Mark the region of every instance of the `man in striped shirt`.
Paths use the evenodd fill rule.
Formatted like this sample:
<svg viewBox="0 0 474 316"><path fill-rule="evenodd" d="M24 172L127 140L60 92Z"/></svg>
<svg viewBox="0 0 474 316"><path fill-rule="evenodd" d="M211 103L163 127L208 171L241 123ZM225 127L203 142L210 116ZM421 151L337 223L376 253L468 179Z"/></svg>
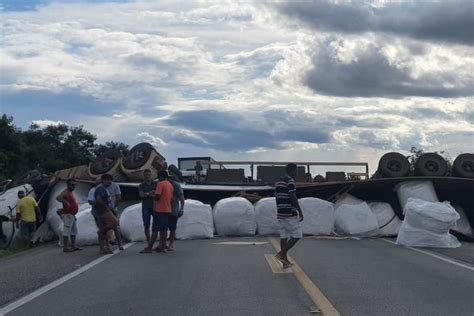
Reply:
<svg viewBox="0 0 474 316"><path fill-rule="evenodd" d="M286 166L286 171L287 175L280 179L275 185L275 194L277 206L277 216L280 226L280 239L281 250L274 256L283 264L283 268L286 269L292 265L288 259L287 254L290 249L303 237L301 223L303 220L303 214L298 202L294 180L296 176L297 168L295 164L291 163Z"/></svg>

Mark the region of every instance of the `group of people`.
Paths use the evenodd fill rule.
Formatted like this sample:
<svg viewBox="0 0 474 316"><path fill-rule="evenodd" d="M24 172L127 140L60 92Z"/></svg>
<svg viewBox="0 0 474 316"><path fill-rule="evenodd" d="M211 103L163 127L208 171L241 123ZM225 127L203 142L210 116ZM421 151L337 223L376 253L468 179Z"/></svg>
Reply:
<svg viewBox="0 0 474 316"><path fill-rule="evenodd" d="M138 187L139 195L142 202L142 218L147 246L139 253L145 253L173 251L178 219L183 215L185 202L182 188L176 179L169 177L167 171L163 170L158 172L158 181L153 180L151 170L147 169L144 173L144 181ZM284 269L292 265L288 258L288 251L303 237L301 223L304 217L298 202L294 180L296 176L297 166L291 163L286 166L287 175L275 183L275 195L277 206L277 216L280 226L280 240L281 249L275 256L282 264ZM101 254L111 253L110 244L113 236L109 232L114 233L117 244L119 250L123 250L120 230L116 210L117 206L121 199L121 193L119 185L114 183L111 175L105 173L89 192L88 199L92 207L92 212L98 228L98 237ZM70 178L65 189L55 199L62 203L62 208L57 211L63 221L63 252L70 252L83 250L76 245L77 228L75 215L80 211L73 192L77 183ZM35 231L37 222L42 220L41 212L35 198L25 195L25 191L18 191L18 197L16 221L18 220L21 236L30 241ZM158 246L153 248L158 238ZM169 244L167 242L169 230Z"/></svg>

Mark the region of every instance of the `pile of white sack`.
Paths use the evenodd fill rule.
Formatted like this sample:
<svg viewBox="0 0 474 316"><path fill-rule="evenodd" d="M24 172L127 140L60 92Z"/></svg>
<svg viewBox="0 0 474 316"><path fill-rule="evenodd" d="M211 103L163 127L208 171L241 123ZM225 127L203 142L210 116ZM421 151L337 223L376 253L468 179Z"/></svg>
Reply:
<svg viewBox="0 0 474 316"><path fill-rule="evenodd" d="M455 226L460 217L459 215L449 202L439 202L433 185L431 181L410 181L399 184L396 189L405 217L400 229L397 240L397 244L416 247L426 247L455 248L461 245L454 235L449 234L449 230Z"/></svg>
<svg viewBox="0 0 474 316"><path fill-rule="evenodd" d="M379 228L377 218L367 203L349 194L344 194L335 204L335 230L338 235L348 236L369 237L379 235Z"/></svg>

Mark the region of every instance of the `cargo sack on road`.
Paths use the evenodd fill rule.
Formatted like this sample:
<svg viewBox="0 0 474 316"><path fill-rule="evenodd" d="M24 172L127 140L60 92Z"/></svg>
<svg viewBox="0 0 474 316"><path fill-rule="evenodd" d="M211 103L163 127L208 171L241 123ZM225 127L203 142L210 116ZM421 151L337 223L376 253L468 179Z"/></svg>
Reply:
<svg viewBox="0 0 474 316"><path fill-rule="evenodd" d="M469 220L464 210L461 206L458 205L454 206L454 207L456 211L460 216L460 218L457 222L456 224L451 230L471 238L474 238L474 231L470 224Z"/></svg>
<svg viewBox="0 0 474 316"><path fill-rule="evenodd" d="M344 204L338 207L335 212L335 224L336 232L341 235L345 235L363 237L369 237L378 235L378 223L376 217L372 212L367 203L363 202L358 204Z"/></svg>
<svg viewBox="0 0 474 316"><path fill-rule="evenodd" d="M396 236L398 233L402 222L395 213L393 209L389 203L381 202L372 202L368 204L370 208L376 217L378 222L379 232L381 236Z"/></svg>
<svg viewBox="0 0 474 316"><path fill-rule="evenodd" d="M359 204L364 202L364 201L348 193L344 193L334 204L334 208L336 209L340 206L344 204L353 205Z"/></svg>
<svg viewBox="0 0 474 316"><path fill-rule="evenodd" d="M398 184L395 188L395 190L397 193L400 204L404 211L406 205L409 198L414 198L430 202L439 202L433 183L430 181L423 181L409 181Z"/></svg>
<svg viewBox="0 0 474 316"><path fill-rule="evenodd" d="M457 238L448 232L456 223L460 216L448 202L430 202L418 199L410 198L405 207L405 218L400 229L397 240L397 244L408 246L417 247L455 248L461 246Z"/></svg>
<svg viewBox="0 0 474 316"><path fill-rule="evenodd" d="M138 203L130 206L124 209L120 217L120 227L122 234L124 238L131 242L144 241L146 240L144 233L144 229L142 217L142 203Z"/></svg>
<svg viewBox="0 0 474 316"><path fill-rule="evenodd" d="M334 231L335 217L334 207L333 203L317 198L305 198L299 199L299 203L303 213L304 219L302 225L303 234L308 235L329 235Z"/></svg>
<svg viewBox="0 0 474 316"><path fill-rule="evenodd" d="M196 200L191 200L189 199L185 201L183 216L179 218L177 225L176 236L177 239L202 239L213 238L214 234L214 226L211 206Z"/></svg>
<svg viewBox="0 0 474 316"><path fill-rule="evenodd" d="M76 237L76 241L78 245L84 246L89 245L94 245L98 244L98 237L97 233L98 229L93 216L91 212L91 207L89 206L88 208L80 212L76 215L77 221L76 223L78 232Z"/></svg>
<svg viewBox="0 0 474 316"><path fill-rule="evenodd" d="M264 198L255 203L255 212L257 227L258 234L263 236L274 235L279 235L279 231L280 227L277 217L277 207L275 198Z"/></svg>
<svg viewBox="0 0 474 316"><path fill-rule="evenodd" d="M219 200L214 207L213 212L214 222L217 233L221 236L255 236L257 226L255 216L254 206L246 199L239 197L233 197Z"/></svg>

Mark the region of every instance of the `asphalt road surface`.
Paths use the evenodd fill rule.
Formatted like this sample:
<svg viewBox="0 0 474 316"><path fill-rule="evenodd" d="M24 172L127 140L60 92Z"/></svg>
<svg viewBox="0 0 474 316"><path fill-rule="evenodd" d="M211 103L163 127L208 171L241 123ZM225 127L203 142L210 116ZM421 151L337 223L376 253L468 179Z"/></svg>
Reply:
<svg viewBox="0 0 474 316"><path fill-rule="evenodd" d="M7 258L0 259L0 281L3 312L9 311L7 315L244 315L309 315L315 307L311 294L305 290L296 270L292 273L274 273L264 255L276 253L268 238L218 238L207 240L177 241L177 251L169 253L139 254L144 244L133 244L123 252L104 258L97 254L97 247L89 247L81 252L64 254L55 246L49 245ZM427 254L394 245L381 239L345 240L308 239L299 242L290 255L312 283L341 315L474 315L474 264L472 256L464 253L474 251L473 244L464 244L461 249L450 251L425 250ZM73 277L59 283L48 291L40 290L27 300L21 300L25 295L79 268L85 270ZM234 244L225 242L243 242L249 244Z"/></svg>

